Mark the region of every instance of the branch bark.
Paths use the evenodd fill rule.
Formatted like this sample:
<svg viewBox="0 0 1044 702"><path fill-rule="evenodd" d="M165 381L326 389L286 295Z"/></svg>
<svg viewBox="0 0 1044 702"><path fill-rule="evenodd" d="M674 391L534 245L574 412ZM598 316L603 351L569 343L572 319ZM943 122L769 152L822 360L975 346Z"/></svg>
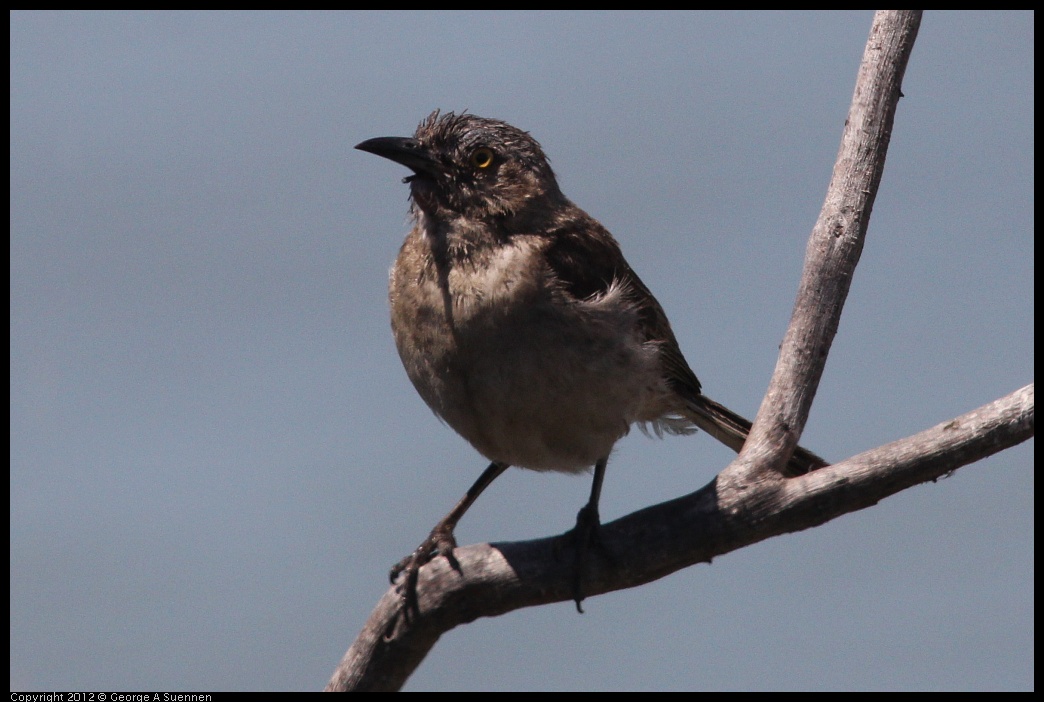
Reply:
<svg viewBox="0 0 1044 702"><path fill-rule="evenodd" d="M920 11L879 11L875 16L824 207L810 239L797 300L772 381L743 452L716 479L695 493L642 510L602 526L601 535L612 562L591 551L585 573L584 592L589 596L640 585L689 566L780 534L802 530L869 506L908 487L946 475L960 467L1025 441L1034 435L1034 385L1030 385L948 422L803 476L787 478L779 472L798 441L822 373L861 250L883 167L902 79L920 21ZM418 614L406 621L394 586L385 593L327 685L327 690L398 690L442 634L460 624L530 606L573 599L572 541L556 536L532 541L474 545L455 549L459 572L439 557L421 569L417 585Z"/></svg>
<svg viewBox="0 0 1044 702"><path fill-rule="evenodd" d="M875 16L858 73L854 94L825 201L809 241L799 291L774 373L740 458L721 477L746 482L782 469L799 440L820 380L862 249L873 204L882 176L903 77L920 23L921 11L878 11Z"/></svg>

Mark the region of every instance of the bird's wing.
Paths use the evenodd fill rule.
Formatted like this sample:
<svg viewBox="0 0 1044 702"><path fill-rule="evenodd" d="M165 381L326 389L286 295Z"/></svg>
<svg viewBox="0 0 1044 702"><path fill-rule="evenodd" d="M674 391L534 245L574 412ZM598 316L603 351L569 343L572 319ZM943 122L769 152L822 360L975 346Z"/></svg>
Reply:
<svg viewBox="0 0 1044 702"><path fill-rule="evenodd" d="M664 371L670 384L683 398L694 399L701 395L701 384L683 356L664 310L651 292L625 260L615 239L595 220L583 213L566 220L549 232L545 256L552 273L566 292L581 301L605 293L614 282L622 286L638 310L640 331L645 340L655 342L659 345Z"/></svg>

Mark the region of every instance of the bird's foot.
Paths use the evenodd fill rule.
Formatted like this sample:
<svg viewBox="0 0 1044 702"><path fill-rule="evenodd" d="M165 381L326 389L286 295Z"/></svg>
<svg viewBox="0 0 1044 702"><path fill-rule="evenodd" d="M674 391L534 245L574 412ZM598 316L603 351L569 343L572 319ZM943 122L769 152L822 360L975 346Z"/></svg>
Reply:
<svg viewBox="0 0 1044 702"><path fill-rule="evenodd" d="M410 554L391 567L389 578L392 584L398 583L398 590L406 617L419 612L416 588L420 569L439 556L445 556L453 568L459 572L460 566L453 554L457 545L450 526L440 523L434 528L426 539Z"/></svg>
<svg viewBox="0 0 1044 702"><path fill-rule="evenodd" d="M608 558L613 559L601 538L601 528L597 505L587 504L578 513L575 527L566 535L573 543L575 551L573 590L573 597L578 613L584 613L581 603L584 598L582 583L585 572L589 550L593 548Z"/></svg>

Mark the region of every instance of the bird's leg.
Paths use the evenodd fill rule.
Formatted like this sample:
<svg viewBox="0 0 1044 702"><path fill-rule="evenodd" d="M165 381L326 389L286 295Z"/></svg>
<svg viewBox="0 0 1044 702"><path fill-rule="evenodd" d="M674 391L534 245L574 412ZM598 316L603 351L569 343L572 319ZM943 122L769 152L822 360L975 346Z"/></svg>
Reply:
<svg viewBox="0 0 1044 702"><path fill-rule="evenodd" d="M582 581L588 549L592 545L604 551L599 535L600 521L598 510L598 504L608 458L602 458L595 465L591 494L588 503L578 512L576 525L573 531L573 537L575 544L574 584L573 591L577 612L583 613L581 603L584 598L582 590Z"/></svg>
<svg viewBox="0 0 1044 702"><path fill-rule="evenodd" d="M416 585L420 568L441 554L446 557L454 569L460 571L460 566L452 554L456 544L453 532L458 522L483 491L501 474L510 466L504 463L492 462L447 515L437 523L428 536L415 550L392 567L389 576L392 583L396 582L402 574L406 574L400 586L400 592L407 610L417 610Z"/></svg>

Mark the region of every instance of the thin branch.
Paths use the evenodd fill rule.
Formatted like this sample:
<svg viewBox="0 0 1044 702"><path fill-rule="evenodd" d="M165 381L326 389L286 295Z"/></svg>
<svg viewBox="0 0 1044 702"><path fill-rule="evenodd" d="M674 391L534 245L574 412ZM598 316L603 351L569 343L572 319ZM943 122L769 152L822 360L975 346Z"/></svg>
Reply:
<svg viewBox="0 0 1044 702"><path fill-rule="evenodd" d="M783 341L774 374L739 460L722 475L722 479L748 482L763 476L765 470L781 470L798 442L821 377L862 248L873 204L881 179L904 74L920 24L921 11L878 11L875 16L859 70L850 111L846 120L839 151L823 207L808 243L803 273L791 321Z"/></svg>

